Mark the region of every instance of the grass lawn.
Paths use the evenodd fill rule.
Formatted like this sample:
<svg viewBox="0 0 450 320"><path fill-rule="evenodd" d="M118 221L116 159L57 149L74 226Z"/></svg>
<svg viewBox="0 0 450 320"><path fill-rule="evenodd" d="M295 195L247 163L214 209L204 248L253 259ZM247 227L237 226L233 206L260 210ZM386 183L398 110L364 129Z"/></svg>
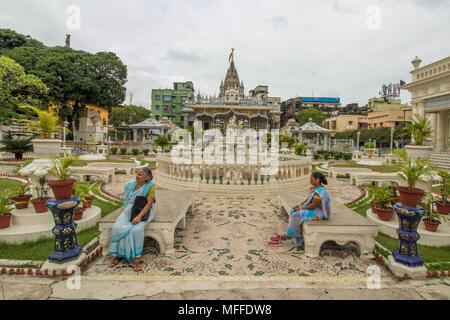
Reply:
<svg viewBox="0 0 450 320"><path fill-rule="evenodd" d="M77 167L83 167L87 165L89 163L96 162L103 163L101 162L114 163L136 163L132 160L128 159L121 159L123 160L117 159L108 159L106 160L98 160L94 161L90 160L89 161L85 160L76 160L72 165L72 166Z"/></svg>
<svg viewBox="0 0 450 320"><path fill-rule="evenodd" d="M350 162L348 163L344 163L334 164L330 165L334 167L349 168L365 168L370 169L375 172L386 173L398 172L398 168L399 167L390 165L374 166L357 164L356 162Z"/></svg>
<svg viewBox="0 0 450 320"><path fill-rule="evenodd" d="M54 242L53 238L44 238L34 242L27 242L19 245L15 245L0 243L0 259L21 260L42 261L46 261L49 255L53 250ZM100 234L98 227L98 224L96 226L78 233L77 232L77 237L79 245L83 246L89 243L89 242Z"/></svg>
<svg viewBox="0 0 450 320"><path fill-rule="evenodd" d="M450 246L440 247L435 247L420 245L418 245L419 256L421 256L429 271L440 270L448 270L450 261ZM390 251L395 251L397 248L398 240L380 232L375 239L376 241ZM363 201L356 207L351 208L358 213L365 217L367 216L367 212L371 205L370 201ZM386 258L391 254L381 249L378 251ZM433 266L428 264L433 263Z"/></svg>
<svg viewBox="0 0 450 320"><path fill-rule="evenodd" d="M0 178L0 192L10 189L12 189L22 184L22 182L16 180L4 178Z"/></svg>
<svg viewBox="0 0 450 320"><path fill-rule="evenodd" d="M421 245L419 243L418 248L419 255L421 256L425 263L446 263L450 262L450 246L440 247L433 247ZM397 249L397 241L398 240L380 232L376 238L376 241L392 252Z"/></svg>

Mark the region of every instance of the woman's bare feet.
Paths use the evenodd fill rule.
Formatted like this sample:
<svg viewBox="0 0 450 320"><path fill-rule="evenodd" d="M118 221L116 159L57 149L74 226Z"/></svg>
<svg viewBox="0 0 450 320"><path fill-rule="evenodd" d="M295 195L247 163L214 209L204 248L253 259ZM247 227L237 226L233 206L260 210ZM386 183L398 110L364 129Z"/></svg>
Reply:
<svg viewBox="0 0 450 320"><path fill-rule="evenodd" d="M143 265L144 263L139 259L139 260L137 259L132 263L134 271L138 272L143 271Z"/></svg>
<svg viewBox="0 0 450 320"><path fill-rule="evenodd" d="M116 266L122 259L118 256L115 256L109 265L110 268L112 268Z"/></svg>

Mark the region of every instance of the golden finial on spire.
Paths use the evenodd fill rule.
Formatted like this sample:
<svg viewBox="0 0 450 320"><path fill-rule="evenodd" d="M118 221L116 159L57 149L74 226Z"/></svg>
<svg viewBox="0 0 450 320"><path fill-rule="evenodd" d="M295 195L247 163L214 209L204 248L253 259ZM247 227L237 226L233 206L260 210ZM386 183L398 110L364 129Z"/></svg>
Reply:
<svg viewBox="0 0 450 320"><path fill-rule="evenodd" d="M232 48L232 51L230 55L229 60L230 63L234 61L234 50L236 49Z"/></svg>

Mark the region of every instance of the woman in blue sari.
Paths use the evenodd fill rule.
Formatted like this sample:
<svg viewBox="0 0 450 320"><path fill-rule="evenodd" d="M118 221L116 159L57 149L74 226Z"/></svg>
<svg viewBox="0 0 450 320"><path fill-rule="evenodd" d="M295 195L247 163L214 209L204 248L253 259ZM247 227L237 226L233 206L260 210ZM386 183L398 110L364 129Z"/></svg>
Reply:
<svg viewBox="0 0 450 320"><path fill-rule="evenodd" d="M290 215L289 224L287 228L286 235L272 237L269 246L281 246L282 242L293 238L293 245L296 247L303 247L304 244L302 230L303 221L312 221L327 220L330 218L331 210L331 201L329 196L323 186L328 184L326 178L320 172L315 172L310 176L311 192L308 198L302 203L296 206L291 210Z"/></svg>
<svg viewBox="0 0 450 320"><path fill-rule="evenodd" d="M109 266L114 268L123 258L132 263L133 267L136 272L142 271L143 264L140 258L142 254L145 235L145 227L155 218L153 213L155 198L155 186L152 181L153 177L150 169L146 168L142 168L137 171L136 176L136 180L126 183L124 187L126 195L124 201L124 209L112 229L110 253L113 259ZM130 223L132 209L137 196L147 196L147 204L137 217ZM150 211L150 215L147 221L142 221L142 217Z"/></svg>

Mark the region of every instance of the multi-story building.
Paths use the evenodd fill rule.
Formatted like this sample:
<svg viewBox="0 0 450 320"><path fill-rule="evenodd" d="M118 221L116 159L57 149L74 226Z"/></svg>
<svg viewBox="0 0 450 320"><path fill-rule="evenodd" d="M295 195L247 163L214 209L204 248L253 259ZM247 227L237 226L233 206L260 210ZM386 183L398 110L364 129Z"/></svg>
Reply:
<svg viewBox="0 0 450 320"><path fill-rule="evenodd" d="M368 128L372 129L384 127L396 128L396 127L404 125L412 121L412 107L403 107L400 109L391 109L393 110L388 109L369 113L367 118L368 124Z"/></svg>
<svg viewBox="0 0 450 320"><path fill-rule="evenodd" d="M402 104L400 99L392 99L376 98L372 98L371 100L370 98L367 107L373 111L374 112L378 111L391 110L399 110L404 108L408 106Z"/></svg>
<svg viewBox="0 0 450 320"><path fill-rule="evenodd" d="M167 117L179 127L184 127L184 117L182 111L182 109L186 102L194 98L194 85L190 80L184 83L180 82L175 82L173 85L173 89L152 89L152 113L156 120L161 120L165 117Z"/></svg>
<svg viewBox="0 0 450 320"><path fill-rule="evenodd" d="M324 128L332 130L336 132L342 132L348 130L356 130L360 128L368 128L368 117L361 115L339 115L339 116L326 119L324 123Z"/></svg>
<svg viewBox="0 0 450 320"><path fill-rule="evenodd" d="M340 98L314 97L298 97L296 98L292 98L282 103L281 108L282 113L281 118L281 124L284 128L290 118L295 118L297 113L303 110L311 108L317 109L325 113L326 116L329 117L333 115L331 114L341 108L341 103Z"/></svg>
<svg viewBox="0 0 450 320"><path fill-rule="evenodd" d="M410 91L412 97L411 103L413 114L426 115L430 120L429 122L432 127L432 145L435 152L449 152L450 136L450 56L443 59L424 66L420 67L422 61L417 56L412 62L414 69L411 73L412 77L412 81L400 88Z"/></svg>
<svg viewBox="0 0 450 320"><path fill-rule="evenodd" d="M249 96L244 96L244 86L243 81L240 81L234 61L234 54L232 53L230 57L230 64L224 81L222 80L220 86L220 93L218 98L202 96L199 92L195 100L188 101L183 109L184 121L184 127L193 126L194 122L198 120L202 122L203 130L214 129L226 130L229 127L252 128L256 130L263 129L280 129L280 112L281 98L269 97L268 86L258 86L249 92Z"/></svg>

